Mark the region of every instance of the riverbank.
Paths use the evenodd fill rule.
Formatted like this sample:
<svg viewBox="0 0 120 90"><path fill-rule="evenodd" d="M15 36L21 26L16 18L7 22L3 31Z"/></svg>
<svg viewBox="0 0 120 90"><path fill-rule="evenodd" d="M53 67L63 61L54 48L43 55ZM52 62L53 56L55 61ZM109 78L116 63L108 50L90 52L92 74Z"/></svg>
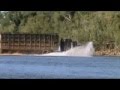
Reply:
<svg viewBox="0 0 120 90"><path fill-rule="evenodd" d="M110 49L106 50L103 50L95 51L95 55L102 56L120 56L120 50L116 49Z"/></svg>
<svg viewBox="0 0 120 90"><path fill-rule="evenodd" d="M4 54L0 54L0 56L10 56L8 55L17 56L24 55L26 54L18 53L2 53Z"/></svg>
<svg viewBox="0 0 120 90"><path fill-rule="evenodd" d="M112 49L111 50L109 49L107 50L103 50L95 51L95 55L98 56L120 56L120 50ZM4 54L0 54L0 56L20 56L25 55L27 54L19 53L2 53ZM27 55L29 55L28 53Z"/></svg>

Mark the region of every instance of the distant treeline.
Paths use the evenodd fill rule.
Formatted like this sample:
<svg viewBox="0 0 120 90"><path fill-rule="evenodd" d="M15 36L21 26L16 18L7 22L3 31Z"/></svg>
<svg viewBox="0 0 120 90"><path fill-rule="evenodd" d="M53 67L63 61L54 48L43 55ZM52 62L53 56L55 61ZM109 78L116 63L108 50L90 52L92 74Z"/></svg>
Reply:
<svg viewBox="0 0 120 90"><path fill-rule="evenodd" d="M114 48L120 48L120 12L118 11L10 11L6 12L0 12L0 33L5 33L3 32L12 33L58 33L60 37L65 38L71 38L76 41L81 42L93 41L96 46L100 45L99 46L99 48L103 48L106 43L114 44Z"/></svg>

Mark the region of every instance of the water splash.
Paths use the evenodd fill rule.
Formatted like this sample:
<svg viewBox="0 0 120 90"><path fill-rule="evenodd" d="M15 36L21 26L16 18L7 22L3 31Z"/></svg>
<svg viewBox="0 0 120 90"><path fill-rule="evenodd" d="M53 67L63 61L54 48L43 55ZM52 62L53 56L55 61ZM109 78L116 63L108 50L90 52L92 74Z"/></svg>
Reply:
<svg viewBox="0 0 120 90"><path fill-rule="evenodd" d="M56 52L45 54L40 55L42 56L85 56L86 57L93 56L95 51L93 46L93 42L89 42L85 45L75 47L63 52Z"/></svg>

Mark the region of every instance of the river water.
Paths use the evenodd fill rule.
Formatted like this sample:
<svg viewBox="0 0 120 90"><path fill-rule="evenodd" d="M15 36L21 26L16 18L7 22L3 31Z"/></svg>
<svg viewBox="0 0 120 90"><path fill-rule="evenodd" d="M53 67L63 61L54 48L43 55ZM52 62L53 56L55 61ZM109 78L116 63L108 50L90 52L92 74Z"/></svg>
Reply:
<svg viewBox="0 0 120 90"><path fill-rule="evenodd" d="M112 57L102 56L84 57L65 56L38 56L28 55L25 55L21 56L0 56L0 79L114 79L120 79L120 57Z"/></svg>

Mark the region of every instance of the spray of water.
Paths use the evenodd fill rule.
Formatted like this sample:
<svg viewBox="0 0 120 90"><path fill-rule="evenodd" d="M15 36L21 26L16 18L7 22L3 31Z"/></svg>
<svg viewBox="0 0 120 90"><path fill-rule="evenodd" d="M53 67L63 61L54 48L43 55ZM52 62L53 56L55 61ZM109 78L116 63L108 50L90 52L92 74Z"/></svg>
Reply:
<svg viewBox="0 0 120 90"><path fill-rule="evenodd" d="M89 42L85 45L75 47L63 52L55 52L46 54L42 54L42 56L83 56L87 57L92 56L94 55L94 51L95 51L93 46L93 42Z"/></svg>

